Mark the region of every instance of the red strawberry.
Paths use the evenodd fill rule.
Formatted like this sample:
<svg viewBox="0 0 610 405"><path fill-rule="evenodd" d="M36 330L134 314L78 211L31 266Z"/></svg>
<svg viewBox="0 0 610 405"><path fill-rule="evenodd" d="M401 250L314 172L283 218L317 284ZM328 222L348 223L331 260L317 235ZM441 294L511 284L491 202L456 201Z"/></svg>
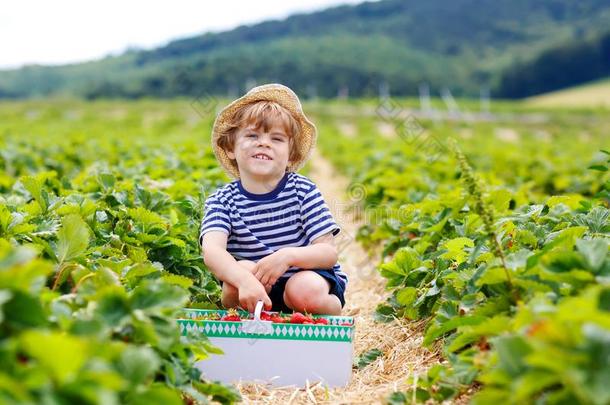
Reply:
<svg viewBox="0 0 610 405"><path fill-rule="evenodd" d="M274 323L285 323L286 321L284 318L277 314L273 314L275 315L272 315L270 320Z"/></svg>
<svg viewBox="0 0 610 405"><path fill-rule="evenodd" d="M241 320L241 319L239 315L232 315L226 314L228 315L224 315L221 319L221 321L225 321L240 322Z"/></svg>
<svg viewBox="0 0 610 405"><path fill-rule="evenodd" d="M227 321L238 322L242 320L238 312L234 309L229 309L229 311L219 320L223 321Z"/></svg>
<svg viewBox="0 0 610 405"><path fill-rule="evenodd" d="M301 323L303 324L314 324L314 322L309 320L306 320Z"/></svg>
<svg viewBox="0 0 610 405"><path fill-rule="evenodd" d="M321 324L328 325L328 320L324 318L318 318L314 320L316 324Z"/></svg>
<svg viewBox="0 0 610 405"><path fill-rule="evenodd" d="M272 316L271 314L266 312L262 312L260 318L261 320L266 321L270 321L272 320Z"/></svg>
<svg viewBox="0 0 610 405"><path fill-rule="evenodd" d="M352 324L348 322L344 322L339 324L341 325L339 326L352 326Z"/></svg>
<svg viewBox="0 0 610 405"><path fill-rule="evenodd" d="M296 312L291 315L289 322L295 324L302 324L306 321L311 321L311 318L308 317L299 312Z"/></svg>

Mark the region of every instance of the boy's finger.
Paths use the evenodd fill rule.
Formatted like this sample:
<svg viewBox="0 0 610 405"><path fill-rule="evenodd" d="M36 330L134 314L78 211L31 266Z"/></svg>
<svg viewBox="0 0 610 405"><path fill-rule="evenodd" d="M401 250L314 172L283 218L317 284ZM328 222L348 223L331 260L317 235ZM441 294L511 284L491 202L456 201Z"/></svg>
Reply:
<svg viewBox="0 0 610 405"><path fill-rule="evenodd" d="M262 281L265 274L264 270L262 268L258 267L257 266L256 272L254 274L256 278L260 281Z"/></svg>
<svg viewBox="0 0 610 405"><path fill-rule="evenodd" d="M266 295L264 301L264 308L267 310L271 310L272 306L272 302L268 295Z"/></svg>

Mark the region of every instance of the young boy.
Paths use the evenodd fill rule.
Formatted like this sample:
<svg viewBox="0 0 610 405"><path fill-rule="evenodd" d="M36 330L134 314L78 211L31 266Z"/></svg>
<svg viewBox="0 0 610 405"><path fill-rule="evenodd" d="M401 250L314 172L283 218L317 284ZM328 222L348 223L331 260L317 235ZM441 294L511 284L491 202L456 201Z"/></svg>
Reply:
<svg viewBox="0 0 610 405"><path fill-rule="evenodd" d="M297 95L287 87L277 84L269 84L254 88L221 111L213 125L212 138L214 152L221 166L236 180L219 189L206 200L205 213L200 230L200 240L205 264L222 283L222 302L225 307L241 307L253 313L257 301L262 300L266 308L286 312L293 311L339 315L344 304L344 293L348 278L337 263L338 256L333 237L340 231L315 184L305 177L295 172L304 165L316 142L316 127L305 117Z"/></svg>

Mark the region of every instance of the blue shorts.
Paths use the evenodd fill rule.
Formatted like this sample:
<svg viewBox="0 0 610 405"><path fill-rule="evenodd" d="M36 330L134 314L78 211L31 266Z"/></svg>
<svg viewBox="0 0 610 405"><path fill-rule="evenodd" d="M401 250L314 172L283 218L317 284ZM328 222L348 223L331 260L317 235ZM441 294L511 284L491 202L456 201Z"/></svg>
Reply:
<svg viewBox="0 0 610 405"><path fill-rule="evenodd" d="M281 277L275 283L268 294L272 302L272 311L291 313L294 311L286 305L283 298L285 287L289 277ZM329 293L336 295L339 299L343 308L345 304L345 300L344 296L345 288L343 283L337 276L333 270L323 269L319 269L317 270L307 270L309 271L313 271L320 275L329 282L330 286ZM220 280L220 286L224 283Z"/></svg>
<svg viewBox="0 0 610 405"><path fill-rule="evenodd" d="M269 296L272 302L272 311L278 311L286 313L291 313L294 311L286 305L283 298L285 287L289 277L280 277L272 287L269 293ZM317 270L306 270L309 271L313 271L320 275L329 282L330 286L329 293L333 294L339 298L342 308L345 304L344 292L344 284L337 276L333 270L323 269L319 269Z"/></svg>

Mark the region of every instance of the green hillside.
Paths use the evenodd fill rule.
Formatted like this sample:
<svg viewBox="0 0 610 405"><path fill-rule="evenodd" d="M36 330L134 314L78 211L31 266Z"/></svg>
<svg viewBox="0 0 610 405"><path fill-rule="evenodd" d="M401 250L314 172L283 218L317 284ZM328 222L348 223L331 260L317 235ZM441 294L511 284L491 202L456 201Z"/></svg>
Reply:
<svg viewBox="0 0 610 405"><path fill-rule="evenodd" d="M246 82L282 81L303 94L315 92L319 96L334 96L342 89L356 96L376 94L380 83L387 82L393 94L415 94L419 83L428 82L434 91L447 86L457 95L476 95L482 86L496 89L503 73L514 65L533 60L544 51L566 43L600 35L610 24L610 3L602 0L571 1L567 0L518 1L460 0L432 0L427 2L386 0L351 6L341 6L314 13L295 15L281 21L269 21L220 33L210 33L171 42L165 46L150 50L128 52L120 56L87 63L56 67L33 66L0 73L0 97L11 98L65 94L89 98L108 97L137 98L147 96L157 97L192 96L205 92L219 94L243 90Z"/></svg>

